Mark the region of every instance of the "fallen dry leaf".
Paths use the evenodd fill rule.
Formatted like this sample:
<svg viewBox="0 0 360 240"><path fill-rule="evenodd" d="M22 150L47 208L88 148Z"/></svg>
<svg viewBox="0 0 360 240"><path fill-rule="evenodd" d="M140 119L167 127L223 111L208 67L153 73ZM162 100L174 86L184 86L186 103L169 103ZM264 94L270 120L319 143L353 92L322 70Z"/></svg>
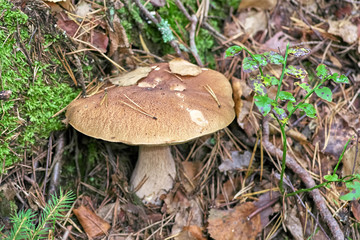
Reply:
<svg viewBox="0 0 360 240"><path fill-rule="evenodd" d="M360 221L360 203L357 202L359 201L352 201L351 206L351 210L355 218L359 223Z"/></svg>
<svg viewBox="0 0 360 240"><path fill-rule="evenodd" d="M121 25L120 18L116 15L115 14L112 23L112 29L110 26L106 26L109 33L109 36L110 42L108 55L111 57L114 55L115 51L119 51L119 53L129 54L130 56L131 52L130 45L124 27Z"/></svg>
<svg viewBox="0 0 360 240"><path fill-rule="evenodd" d="M205 240L207 239L203 237L202 231L200 227L195 225L189 225L191 226L184 227L182 231L174 238L177 240Z"/></svg>
<svg viewBox="0 0 360 240"><path fill-rule="evenodd" d="M350 137L354 135L354 131L350 128L348 126L344 119L338 118L340 117L335 117L330 127L330 132L328 126L327 129L328 133L325 132L325 129L320 129L314 138L313 142L314 146L318 141L319 143L320 149L322 152L334 155L335 157L339 157L342 152L343 148Z"/></svg>
<svg viewBox="0 0 360 240"><path fill-rule="evenodd" d="M86 17L92 10L91 4L85 1L81 0L81 2L80 0L76 6L75 11L75 13L76 15L82 17Z"/></svg>
<svg viewBox="0 0 360 240"><path fill-rule="evenodd" d="M329 26L328 33L330 33L334 35L339 36L343 39L343 41L349 44L351 44L355 42L358 38L358 30L357 26L352 23L348 20L333 21L329 20L328 22Z"/></svg>
<svg viewBox="0 0 360 240"><path fill-rule="evenodd" d="M251 36L255 35L257 32L265 30L267 27L267 19L266 15L264 11L260 11L250 10L252 11L245 12L241 12L237 18L237 22L226 23L224 28L224 32L226 36L231 37L238 35L239 37L244 34ZM241 23L242 27L238 27Z"/></svg>
<svg viewBox="0 0 360 240"><path fill-rule="evenodd" d="M67 17L67 15L63 14L57 14L56 16L58 20L57 21L57 26L65 31L67 35L73 37L77 31L79 26L78 25L77 23L76 23L72 20Z"/></svg>
<svg viewBox="0 0 360 240"><path fill-rule="evenodd" d="M104 53L107 52L107 48L109 41L109 39L107 35L101 31L96 30L92 30L91 33L90 43L95 47L99 49L100 51Z"/></svg>
<svg viewBox="0 0 360 240"><path fill-rule="evenodd" d="M300 240L304 239L304 235L303 233L304 231L300 220L297 215L298 215L298 209L295 207L289 209L285 212L286 213L285 224L286 227L290 232L294 238L294 239L299 240Z"/></svg>
<svg viewBox="0 0 360 240"><path fill-rule="evenodd" d="M360 152L359 147L360 149L360 144L358 144L358 152L356 157L356 147L355 145L350 147L345 153L342 160L343 167L342 170L342 176L345 176L350 175L353 173L353 169L354 169L354 173L360 173ZM355 168L354 166L354 162L356 158Z"/></svg>
<svg viewBox="0 0 360 240"><path fill-rule="evenodd" d="M282 49L281 50L285 49L287 44L289 41L291 37L285 33L281 31L279 31L265 42L260 48L265 51L271 50L278 51L278 49Z"/></svg>
<svg viewBox="0 0 360 240"><path fill-rule="evenodd" d="M248 151L243 152L245 153L241 153L238 151L231 151L231 159L226 158L220 165L219 167L218 167L221 172L234 171L248 167L251 157L252 153Z"/></svg>
<svg viewBox="0 0 360 240"><path fill-rule="evenodd" d="M261 224L260 215L258 214L249 220L247 219L250 214L256 210L256 208L253 203L247 202L237 206L233 209L229 210L223 210L211 209L208 221L209 224L207 229L211 237L217 240L246 240L255 239L257 235L261 230Z"/></svg>
<svg viewBox="0 0 360 240"><path fill-rule="evenodd" d="M277 2L277 0L264 0L260 1L256 0L242 0L239 5L238 10L239 12L241 9L248 8L259 8L263 10L270 10L274 8Z"/></svg>
<svg viewBox="0 0 360 240"><path fill-rule="evenodd" d="M106 235L107 235L107 233L110 228L110 224L95 214L92 210L88 208L83 205L82 205L76 209L73 209L73 211L87 235L92 238L101 236Z"/></svg>
<svg viewBox="0 0 360 240"><path fill-rule="evenodd" d="M233 199L235 195L241 187L241 183L242 179L241 177L237 177L231 180L230 179L228 180L224 183L223 184L221 193L217 194L215 201L215 206L219 206L225 202L233 200Z"/></svg>
<svg viewBox="0 0 360 240"><path fill-rule="evenodd" d="M242 100L242 106L240 110L239 111L237 118L237 122L239 126L243 129L245 129L244 126L244 124L250 112L250 110L252 106L252 102L246 100Z"/></svg>
<svg viewBox="0 0 360 240"><path fill-rule="evenodd" d="M169 214L176 213L174 224L172 227L171 234L172 236L176 236L175 238L176 240L189 239L202 239L198 236L203 236L195 233L198 231L195 231L196 227L202 230L203 218L203 211L199 203L196 198L189 199L180 188L174 193L170 193L166 195L164 201L166 208L166 212ZM187 235L190 238L186 238Z"/></svg>
<svg viewBox="0 0 360 240"><path fill-rule="evenodd" d="M133 71L129 72L117 77L113 78L110 79L110 82L116 85L121 86L129 86L134 85L140 80L143 78L147 77L149 73L154 69L150 67L139 67Z"/></svg>
<svg viewBox="0 0 360 240"><path fill-rule="evenodd" d="M183 167L184 171L184 174L186 174L186 176L185 180L182 181L184 186L185 190L189 193L194 190L194 186L196 186L199 179L193 179L199 172L201 169L203 165L202 162L199 161L195 162L191 162L185 161L187 162L182 162ZM189 179L192 182L190 183L189 184Z"/></svg>
<svg viewBox="0 0 360 240"><path fill-rule="evenodd" d="M195 76L199 75L202 71L202 69L198 66L180 58L175 58L169 62L169 67L172 73L177 74L183 76Z"/></svg>

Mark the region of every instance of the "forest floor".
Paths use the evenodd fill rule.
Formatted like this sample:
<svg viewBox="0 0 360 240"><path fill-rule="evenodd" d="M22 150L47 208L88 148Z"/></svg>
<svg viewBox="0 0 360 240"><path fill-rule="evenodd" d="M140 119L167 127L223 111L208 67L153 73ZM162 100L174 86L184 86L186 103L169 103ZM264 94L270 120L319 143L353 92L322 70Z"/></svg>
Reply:
<svg viewBox="0 0 360 240"><path fill-rule="evenodd" d="M217 239L360 239L360 183L359 123L360 92L360 1L290 0L243 1L115 0L14 0L9 2L0 0L0 101L2 110L0 124L0 238L10 239L20 229L18 239L35 239L40 236L54 239ZM71 101L93 95L113 78L139 68L162 62L169 62L178 56L201 67L219 71L227 77L232 85L236 116L229 126L217 132L171 147L177 170L173 188L161 197L161 205L145 204L136 195L130 185L130 177L137 159L138 147L91 138L75 130L65 117L66 108ZM288 118L282 117L281 112L292 112L285 98L268 105L270 113L266 118L255 97L265 91L268 97L277 97L278 86L256 82L244 63L249 55L247 51L242 51L231 57L225 57L226 50L232 46L239 46L256 55L272 51L284 56L288 43L294 53L307 52L299 57L289 56L286 65L295 67L299 74L285 74L281 87L300 103L314 106L297 110ZM286 167L282 193L280 184L283 153L281 123L286 123ZM327 65L326 74L332 75L334 81L325 81L320 91L307 95L322 79L317 68L320 64ZM263 67L263 72L280 79L284 68L266 63ZM348 78L348 82L339 83L342 74ZM255 62L252 66L256 72L260 65Z"/></svg>

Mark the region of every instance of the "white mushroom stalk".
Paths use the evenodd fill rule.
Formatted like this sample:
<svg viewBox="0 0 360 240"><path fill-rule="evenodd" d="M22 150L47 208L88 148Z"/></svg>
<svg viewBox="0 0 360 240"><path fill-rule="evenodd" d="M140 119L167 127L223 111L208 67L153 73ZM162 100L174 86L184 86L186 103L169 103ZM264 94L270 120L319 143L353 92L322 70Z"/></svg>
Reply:
<svg viewBox="0 0 360 240"><path fill-rule="evenodd" d="M157 205L159 205L161 202L160 198L162 194L166 194L170 190L172 189L176 173L176 169L174 160L171 153L170 146L140 146L138 160L135 168L132 174L130 182L132 189L136 190L137 196L141 198L144 203L151 203Z"/></svg>

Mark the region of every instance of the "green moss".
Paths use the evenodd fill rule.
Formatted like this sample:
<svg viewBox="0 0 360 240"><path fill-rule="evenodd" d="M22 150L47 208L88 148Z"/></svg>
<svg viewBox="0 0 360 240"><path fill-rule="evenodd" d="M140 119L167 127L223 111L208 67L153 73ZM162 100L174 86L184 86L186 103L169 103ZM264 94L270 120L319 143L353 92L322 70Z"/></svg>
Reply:
<svg viewBox="0 0 360 240"><path fill-rule="evenodd" d="M9 101L0 101L1 106L0 113L0 159L4 161L6 167L21 159L25 149L28 155L31 155L30 147L34 144L40 144L45 143L51 132L62 129L64 126L58 117L50 118L56 113L68 104L78 93L65 82L70 79L65 79L58 73L57 69L60 65L54 54L51 58L56 65L46 64L33 59L31 65L24 53L24 49L19 46L18 42L22 42L27 52L30 48L29 43L31 33L29 33L26 24L28 17L20 11L13 8L10 3L5 0L0 0L0 12L4 13L0 23L0 54L1 90L11 90L12 94ZM56 37L51 38L51 35L45 35L45 46L50 43L56 41ZM52 54L50 49L45 49L47 56ZM17 27L20 31L20 35L16 41ZM1 167L4 162L0 162Z"/></svg>

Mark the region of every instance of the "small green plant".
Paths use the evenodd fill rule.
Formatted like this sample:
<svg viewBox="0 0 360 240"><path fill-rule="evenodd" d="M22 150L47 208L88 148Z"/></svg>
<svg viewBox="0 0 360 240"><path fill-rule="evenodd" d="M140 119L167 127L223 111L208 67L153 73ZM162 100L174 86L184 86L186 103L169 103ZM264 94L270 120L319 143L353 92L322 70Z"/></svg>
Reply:
<svg viewBox="0 0 360 240"><path fill-rule="evenodd" d="M37 225L34 224L37 214L30 209L26 211L21 210L19 213L15 213L10 219L13 224L13 226L9 233L5 239L7 240L28 239L43 239L47 238L50 226L55 227L55 222L61 220L64 216L60 213L63 212L69 211L71 205L75 198L75 195L70 191L64 194L63 194L61 190L59 196L53 195L51 199L48 203L44 208L41 214L39 221Z"/></svg>
<svg viewBox="0 0 360 240"><path fill-rule="evenodd" d="M356 200L360 198L360 174L354 174L345 176L341 178L336 174L338 167L341 162L346 150L348 145L353 138L350 138L345 145L343 149L342 153L339 158L338 162L333 171L333 174L329 175L325 175L324 178L327 181L308 189L301 189L297 191L290 193L289 193L285 196L293 196L302 192L308 192L315 189L322 187L326 187L329 188L331 183L345 183L346 188L350 191L348 193L344 195L340 196L340 200L348 201L352 201Z"/></svg>
<svg viewBox="0 0 360 240"><path fill-rule="evenodd" d="M283 178L285 170L287 147L285 128L290 118L295 111L300 110L309 117L316 118L316 112L315 108L312 104L307 102L310 96L314 93L319 97L327 101L332 101L332 93L330 89L323 86L326 81L332 80L336 83L348 83L348 78L344 75L340 75L336 73L331 74L330 70L325 65L321 64L316 68L316 75L319 81L313 86L306 82L296 82L295 84L306 91L307 94L301 99L297 99L289 92L281 91L282 85L285 75L299 79L304 79L307 74L306 70L292 65L287 65L287 60L289 55L296 57L301 57L310 53L310 50L306 48L290 48L288 43L284 55L272 51L261 54L252 54L247 48L239 46L233 46L227 49L225 55L227 57L233 56L238 54L244 50L251 56L244 58L242 65L242 70L247 73L253 72L258 70L260 74L250 77L249 81L251 86L255 93L254 100L257 107L263 116L270 115L275 118L279 125L281 130L283 142L283 153L282 164L279 187L281 192L284 193L283 186ZM262 68L269 64L282 65L282 72L279 80L274 76L264 73ZM267 89L272 86L277 86L277 92L274 100L268 96ZM354 187L352 184L348 187Z"/></svg>

